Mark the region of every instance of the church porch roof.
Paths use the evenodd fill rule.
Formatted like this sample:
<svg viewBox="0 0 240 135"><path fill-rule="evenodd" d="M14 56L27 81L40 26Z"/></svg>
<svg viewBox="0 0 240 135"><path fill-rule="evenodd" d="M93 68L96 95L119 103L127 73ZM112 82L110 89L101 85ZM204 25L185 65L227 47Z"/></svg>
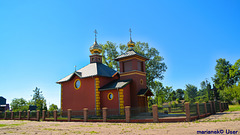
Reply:
<svg viewBox="0 0 240 135"><path fill-rule="evenodd" d="M127 79L129 80L115 80L103 86L104 87L99 88L99 91L109 90L116 89L124 88L126 86L131 82L131 79Z"/></svg>
<svg viewBox="0 0 240 135"><path fill-rule="evenodd" d="M138 93L137 95L140 96L146 96L144 95L149 96L153 96L153 94L149 88L145 88L147 89L141 89Z"/></svg>

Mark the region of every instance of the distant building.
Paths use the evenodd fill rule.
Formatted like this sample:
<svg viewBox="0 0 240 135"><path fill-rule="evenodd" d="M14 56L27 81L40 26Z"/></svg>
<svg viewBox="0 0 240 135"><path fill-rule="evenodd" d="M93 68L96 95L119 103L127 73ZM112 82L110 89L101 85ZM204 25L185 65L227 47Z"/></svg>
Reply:
<svg viewBox="0 0 240 135"><path fill-rule="evenodd" d="M37 106L35 105L29 105L29 110L32 111L37 109Z"/></svg>
<svg viewBox="0 0 240 135"><path fill-rule="evenodd" d="M6 99L4 97L0 96L0 105L5 105L6 103Z"/></svg>
<svg viewBox="0 0 240 135"><path fill-rule="evenodd" d="M4 111L9 110L9 104L6 104L6 99L4 97L0 96L0 111L2 112L6 112Z"/></svg>

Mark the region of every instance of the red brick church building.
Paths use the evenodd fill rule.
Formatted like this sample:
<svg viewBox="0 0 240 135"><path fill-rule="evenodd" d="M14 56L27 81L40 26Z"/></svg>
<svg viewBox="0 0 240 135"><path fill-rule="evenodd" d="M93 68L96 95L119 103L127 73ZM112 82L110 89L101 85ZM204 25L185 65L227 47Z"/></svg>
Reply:
<svg viewBox="0 0 240 135"><path fill-rule="evenodd" d="M129 50L125 53L114 59L119 62L120 68L120 72L115 71L102 63L102 58L101 54L102 50L101 46L97 43L96 38L94 44L90 48L91 55L90 56L90 64L74 72L60 80L57 83L61 85L61 108L64 112L68 109L77 110L82 110L83 108L87 108L90 110L95 110L97 111L106 106L109 109L116 109L123 110L119 112L121 115L125 106L138 107L144 107L144 108L148 106L148 96L152 96L153 94L147 86L146 82L145 61L148 60L146 57L134 51L133 46L134 48L135 44L130 37L130 41L128 43Z"/></svg>

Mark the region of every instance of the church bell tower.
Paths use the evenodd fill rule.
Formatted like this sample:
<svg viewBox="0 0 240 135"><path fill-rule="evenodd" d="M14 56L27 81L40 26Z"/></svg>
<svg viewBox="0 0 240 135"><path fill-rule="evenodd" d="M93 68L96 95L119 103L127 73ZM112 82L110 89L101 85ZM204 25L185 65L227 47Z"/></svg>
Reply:
<svg viewBox="0 0 240 135"><path fill-rule="evenodd" d="M130 79L132 80L131 85L131 92L130 90L131 95L131 99L132 107L137 107L146 108L147 106L147 96L151 96L153 94L151 93L149 94L146 82L146 76L145 65L145 61L149 59L138 53L134 50L135 44L132 40L131 33L132 32L130 28L130 41L127 43L128 47L128 51L125 53L119 56L114 60L119 61L120 69L120 79L123 80Z"/></svg>

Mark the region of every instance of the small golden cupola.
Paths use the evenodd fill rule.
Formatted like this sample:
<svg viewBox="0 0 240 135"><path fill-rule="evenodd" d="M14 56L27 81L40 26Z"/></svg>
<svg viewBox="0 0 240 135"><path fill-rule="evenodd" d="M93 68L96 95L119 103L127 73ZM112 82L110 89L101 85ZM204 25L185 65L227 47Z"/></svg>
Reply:
<svg viewBox="0 0 240 135"><path fill-rule="evenodd" d="M95 40L94 44L90 47L90 51L92 55L90 55L90 63L102 63L102 55L101 57L102 48L99 44L98 46L97 39L97 34L96 36L97 32L96 30L94 31L95 35Z"/></svg>
<svg viewBox="0 0 240 135"><path fill-rule="evenodd" d="M95 35L95 40L94 44L90 47L90 50L91 54L99 54L97 55L101 54L102 50L102 48L99 44L98 46L97 40L97 36L96 38L97 31L96 30L94 31Z"/></svg>
<svg viewBox="0 0 240 135"><path fill-rule="evenodd" d="M128 45L130 51L131 50L132 50L135 45L135 42L132 41L131 34L132 30L131 32L131 28L129 29L130 35L130 40L127 45Z"/></svg>

